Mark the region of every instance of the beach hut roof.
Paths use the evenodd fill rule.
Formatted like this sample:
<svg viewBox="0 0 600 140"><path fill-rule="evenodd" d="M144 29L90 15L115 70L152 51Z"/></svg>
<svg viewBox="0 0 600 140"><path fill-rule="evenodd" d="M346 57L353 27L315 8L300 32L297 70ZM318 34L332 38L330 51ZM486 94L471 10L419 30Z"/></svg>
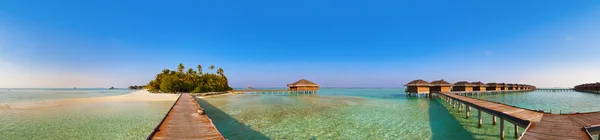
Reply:
<svg viewBox="0 0 600 140"><path fill-rule="evenodd" d="M497 86L502 87L508 87L506 83L498 83Z"/></svg>
<svg viewBox="0 0 600 140"><path fill-rule="evenodd" d="M454 86L469 86L467 87L475 86L473 84L466 81L461 81L454 83Z"/></svg>
<svg viewBox="0 0 600 140"><path fill-rule="evenodd" d="M430 83L425 81L421 79L417 79L419 80L414 80L404 85L405 86L431 86L431 85Z"/></svg>
<svg viewBox="0 0 600 140"><path fill-rule="evenodd" d="M451 83L447 82L442 79L442 80L433 81L430 83L434 86L453 86Z"/></svg>
<svg viewBox="0 0 600 140"><path fill-rule="evenodd" d="M315 83L305 79L302 79L298 81L291 84L288 84L288 87L293 86L319 86L319 85Z"/></svg>
<svg viewBox="0 0 600 140"><path fill-rule="evenodd" d="M477 82L470 83L474 85L472 86L481 86L479 87L484 86L488 86L486 84L478 81L479 82Z"/></svg>
<svg viewBox="0 0 600 140"><path fill-rule="evenodd" d="M487 83L487 85L492 86L496 86L500 84L496 83Z"/></svg>

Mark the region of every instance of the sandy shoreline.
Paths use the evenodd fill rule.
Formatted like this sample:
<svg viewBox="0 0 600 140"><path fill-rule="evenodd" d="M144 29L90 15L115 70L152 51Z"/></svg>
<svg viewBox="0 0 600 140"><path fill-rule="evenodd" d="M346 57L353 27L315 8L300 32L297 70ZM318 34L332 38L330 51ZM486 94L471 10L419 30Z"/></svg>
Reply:
<svg viewBox="0 0 600 140"><path fill-rule="evenodd" d="M24 109L33 109L47 107L67 105L76 105L73 103L90 103L113 102L143 102L166 101L176 101L180 94L155 94L151 93L146 90L138 90L140 91L135 91L127 94L121 95L101 97L79 98L68 99L31 102L12 103L6 104L0 104L0 110L11 109L23 110Z"/></svg>
<svg viewBox="0 0 600 140"><path fill-rule="evenodd" d="M140 91L135 91L131 93L122 95L112 96L102 97L82 98L68 99L63 101L70 101L79 102L83 101L88 102L122 102L143 101L176 101L179 96L179 94L155 94L151 93L146 90L138 90Z"/></svg>

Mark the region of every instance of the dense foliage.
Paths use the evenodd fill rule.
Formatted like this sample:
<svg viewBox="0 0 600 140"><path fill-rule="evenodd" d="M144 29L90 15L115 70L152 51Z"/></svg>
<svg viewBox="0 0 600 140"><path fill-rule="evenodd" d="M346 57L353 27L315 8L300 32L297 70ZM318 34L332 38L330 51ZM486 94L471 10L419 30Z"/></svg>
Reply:
<svg viewBox="0 0 600 140"><path fill-rule="evenodd" d="M177 71L165 69L155 77L155 79L150 81L146 86L147 89L152 92L162 92L166 93L187 92L195 93L208 92L216 92L223 91L232 90L232 88L228 86L228 81L226 77L222 68L220 68L214 73L202 73L202 66L198 64L197 68L198 72L191 68L184 72L185 66L180 63L178 67ZM215 69L215 65L211 65L209 68L211 71Z"/></svg>
<svg viewBox="0 0 600 140"><path fill-rule="evenodd" d="M136 85L132 86L129 86L128 89L133 89L131 90L136 89L144 89L145 87L146 86L141 86Z"/></svg>

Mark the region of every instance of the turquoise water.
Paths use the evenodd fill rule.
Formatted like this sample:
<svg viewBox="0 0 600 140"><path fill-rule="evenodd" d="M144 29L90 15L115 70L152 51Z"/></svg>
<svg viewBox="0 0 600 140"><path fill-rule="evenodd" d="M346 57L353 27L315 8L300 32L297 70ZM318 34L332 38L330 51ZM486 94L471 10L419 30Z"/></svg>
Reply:
<svg viewBox="0 0 600 140"><path fill-rule="evenodd" d="M81 89L74 90L72 89L12 89L0 92L0 123L0 139L54 139L58 140L71 139L104 139L108 140L121 139L144 139L154 128L164 116L174 102L73 102L63 101L63 99L109 96L129 93L132 91L126 90ZM29 102L35 106L16 108L12 107L13 104L28 104Z"/></svg>
<svg viewBox="0 0 600 140"><path fill-rule="evenodd" d="M477 128L476 111L472 110L470 119L466 119L464 111L460 113L448 106L441 99L406 97L402 88L326 88L320 90L320 94L308 95L280 95L272 94L219 96L197 100L224 136L230 139L377 139L499 139L499 125L492 125L491 116L483 113L483 128ZM173 102L59 102L63 99L109 96L126 94L132 92L127 90L83 89L10 89L12 90L0 89L0 139L144 139L158 123L171 106ZM554 109L581 112L596 111L600 110L600 106L593 103L600 98L599 94L571 92L526 92L501 95L493 95L476 97L528 108L545 110ZM9 105L43 101L35 107L13 109ZM505 134L508 139L513 139L513 125L506 122ZM58 101L47 105L44 101ZM524 132L521 127L518 132Z"/></svg>
<svg viewBox="0 0 600 140"><path fill-rule="evenodd" d="M536 91L532 92L523 92L504 94L500 94L480 96L473 96L473 97L507 104L521 107L529 109L539 110L543 110L546 112L551 112L555 114L561 113L576 112L593 112L600 111L600 105L598 102L600 99L600 94L594 93L570 92L549 92Z"/></svg>
<svg viewBox="0 0 600 140"><path fill-rule="evenodd" d="M131 92L131 90L125 89L116 89L112 90L104 89L0 89L0 104L19 102L30 102L43 101L76 98L98 97L105 96L110 96L126 94Z"/></svg>
<svg viewBox="0 0 600 140"><path fill-rule="evenodd" d="M406 97L403 89L398 88L394 89L387 88L375 89L328 89L321 89L318 95L275 95L271 94L251 95L236 95L224 96L202 99L198 99L199 104L204 108L219 130L228 139L264 139L268 138L275 139L462 139L499 139L499 125L492 125L492 116L483 113L484 124L482 128L477 128L476 111L472 110L470 119L466 119L464 111L460 113L447 106L442 100L411 97ZM512 130L513 125L507 122L505 127L505 134L508 139L514 139ZM520 128L521 133L524 128Z"/></svg>

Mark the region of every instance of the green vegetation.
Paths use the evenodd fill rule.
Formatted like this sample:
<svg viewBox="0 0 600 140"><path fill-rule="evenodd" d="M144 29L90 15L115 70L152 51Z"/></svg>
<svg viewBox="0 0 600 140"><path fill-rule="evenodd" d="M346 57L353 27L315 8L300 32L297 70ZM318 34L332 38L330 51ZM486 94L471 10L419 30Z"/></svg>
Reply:
<svg viewBox="0 0 600 140"><path fill-rule="evenodd" d="M224 74L223 68L219 68L215 73L202 73L202 66L198 64L197 68L198 72L191 68L184 72L185 66L180 63L176 71L165 69L146 85L146 88L151 92L162 92L166 93L187 92L193 93L210 92L217 92L231 90L233 88L229 87L227 78ZM209 68L211 71L215 69L215 65L211 65Z"/></svg>

